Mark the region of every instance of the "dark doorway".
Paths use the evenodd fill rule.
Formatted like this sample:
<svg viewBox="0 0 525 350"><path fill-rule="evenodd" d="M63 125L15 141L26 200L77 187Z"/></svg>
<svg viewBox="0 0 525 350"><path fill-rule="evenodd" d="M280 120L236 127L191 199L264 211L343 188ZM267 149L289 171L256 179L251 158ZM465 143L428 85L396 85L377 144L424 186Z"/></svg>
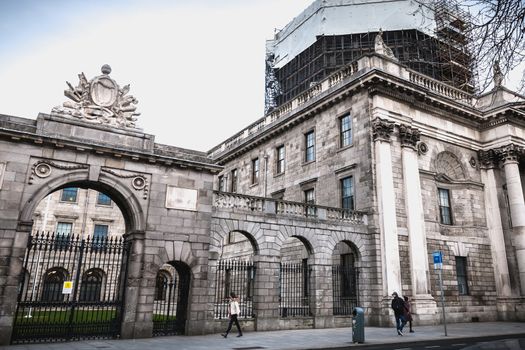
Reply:
<svg viewBox="0 0 525 350"><path fill-rule="evenodd" d="M175 261L168 264L175 269L174 273L170 274L169 270L165 268L161 268L157 274L156 279L153 320L153 336L178 335L184 335L186 326L191 275L191 271L188 265L179 261Z"/></svg>

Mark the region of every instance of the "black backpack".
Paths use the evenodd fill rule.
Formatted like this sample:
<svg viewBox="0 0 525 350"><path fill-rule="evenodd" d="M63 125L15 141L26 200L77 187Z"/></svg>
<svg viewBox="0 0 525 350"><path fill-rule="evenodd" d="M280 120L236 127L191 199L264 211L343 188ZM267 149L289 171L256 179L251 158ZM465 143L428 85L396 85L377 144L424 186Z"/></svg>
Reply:
<svg viewBox="0 0 525 350"><path fill-rule="evenodd" d="M401 298L397 297L392 302L392 306L393 310L397 313L403 313L404 309L404 302Z"/></svg>

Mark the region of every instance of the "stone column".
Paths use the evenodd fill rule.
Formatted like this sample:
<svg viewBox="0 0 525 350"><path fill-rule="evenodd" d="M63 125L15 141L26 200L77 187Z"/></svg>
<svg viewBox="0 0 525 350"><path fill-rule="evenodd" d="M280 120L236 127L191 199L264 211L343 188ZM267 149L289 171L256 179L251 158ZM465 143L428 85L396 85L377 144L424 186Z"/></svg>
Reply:
<svg viewBox="0 0 525 350"><path fill-rule="evenodd" d="M318 263L308 266L311 268L310 279L310 308L314 317L314 328L331 328L335 326L333 315L333 302L332 265L324 263Z"/></svg>
<svg viewBox="0 0 525 350"><path fill-rule="evenodd" d="M517 258L520 281L521 295L525 296L525 203L518 162L519 155L523 153L523 149L511 144L498 150L503 158L504 169L509 203L511 215L513 239L513 244L515 248Z"/></svg>
<svg viewBox="0 0 525 350"><path fill-rule="evenodd" d="M409 252L411 267L412 297L412 312L419 324L433 321L435 313L437 312L435 299L429 294L429 279L427 246L425 229L422 194L416 145L420 138L420 131L409 126L400 125L399 130L399 134L402 146L402 160L405 202L409 243Z"/></svg>
<svg viewBox="0 0 525 350"><path fill-rule="evenodd" d="M401 286L400 263L397 226L395 196L393 180L390 137L394 129L394 122L380 118L376 118L372 123L375 148L375 155L376 185L381 235L382 264L383 286L383 295L387 298L395 291L401 294Z"/></svg>
<svg viewBox="0 0 525 350"><path fill-rule="evenodd" d="M7 246L7 249L0 249L0 251L7 251L8 255L0 253L0 280L5 278L5 283L3 286L0 296L0 345L9 345L12 332L17 303L19 278L23 268L24 258L28 240L32 227L33 222L19 222L17 226L16 230L0 230L0 246Z"/></svg>
<svg viewBox="0 0 525 350"><path fill-rule="evenodd" d="M254 314L256 315L255 324L255 331L261 331L276 330L280 329L279 316L279 277L280 257L276 256L263 256L257 255L253 257L256 268L256 274L255 278L253 302Z"/></svg>
<svg viewBox="0 0 525 350"><path fill-rule="evenodd" d="M122 325L121 328L121 335L122 339L151 337L153 325L151 321L147 322L143 320L139 321L140 305L139 297L141 284L143 266L144 252L144 246L145 232L141 231L136 231L129 233L124 236L126 244L131 244L128 261L127 269L127 278L123 285L124 289L125 301Z"/></svg>
<svg viewBox="0 0 525 350"><path fill-rule="evenodd" d="M514 320L513 314L515 301L512 299L512 295L505 243L501 219L500 206L499 207L495 170L497 166L497 157L493 150L479 152L479 158L481 166L481 176L482 182L485 186L484 193L484 198L487 222L488 235L490 242L495 279L497 296L498 319L503 320Z"/></svg>

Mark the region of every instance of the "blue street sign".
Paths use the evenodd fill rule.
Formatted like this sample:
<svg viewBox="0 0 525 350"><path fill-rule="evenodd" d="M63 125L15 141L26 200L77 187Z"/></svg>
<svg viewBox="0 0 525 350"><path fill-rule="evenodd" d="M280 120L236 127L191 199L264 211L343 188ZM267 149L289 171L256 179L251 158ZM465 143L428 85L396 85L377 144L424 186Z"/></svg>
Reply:
<svg viewBox="0 0 525 350"><path fill-rule="evenodd" d="M442 267L442 252L440 251L435 251L434 253L433 251L433 255L434 267L436 269L441 269Z"/></svg>

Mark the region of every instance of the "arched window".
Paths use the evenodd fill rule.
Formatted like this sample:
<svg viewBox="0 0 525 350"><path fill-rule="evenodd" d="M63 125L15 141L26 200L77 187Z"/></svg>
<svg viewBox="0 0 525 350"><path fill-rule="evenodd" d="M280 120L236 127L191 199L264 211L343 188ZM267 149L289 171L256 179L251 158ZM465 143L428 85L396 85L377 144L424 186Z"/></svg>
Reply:
<svg viewBox="0 0 525 350"><path fill-rule="evenodd" d="M91 269L86 271L82 277L82 280L80 288L80 301L100 301L101 292L102 288L103 272L98 269Z"/></svg>
<svg viewBox="0 0 525 350"><path fill-rule="evenodd" d="M159 271L157 274L156 280L155 291L155 300L166 300L169 281L168 273L165 271Z"/></svg>
<svg viewBox="0 0 525 350"><path fill-rule="evenodd" d="M65 269L56 267L51 269L46 272L43 278L43 282L42 301L54 302L55 301L62 301L63 297L62 290L64 281L67 279L68 273Z"/></svg>

